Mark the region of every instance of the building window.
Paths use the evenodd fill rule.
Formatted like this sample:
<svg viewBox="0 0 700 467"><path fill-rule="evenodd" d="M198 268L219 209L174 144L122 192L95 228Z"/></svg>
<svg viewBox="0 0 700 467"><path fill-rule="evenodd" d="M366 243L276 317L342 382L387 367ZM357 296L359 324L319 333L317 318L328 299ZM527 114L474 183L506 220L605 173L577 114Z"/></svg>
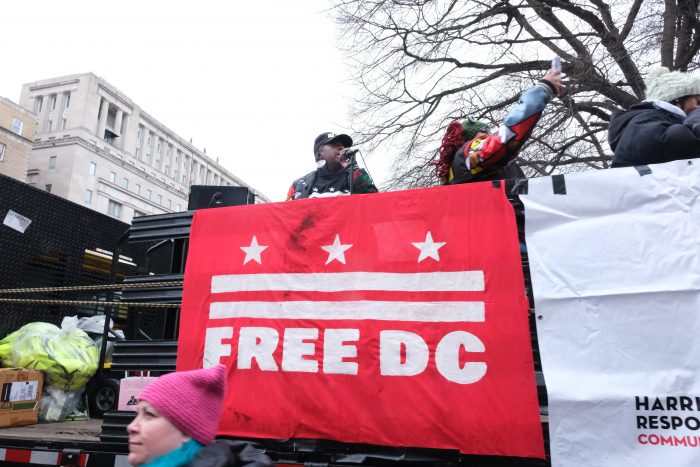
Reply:
<svg viewBox="0 0 700 467"><path fill-rule="evenodd" d="M109 179L110 182L115 183L116 181L116 173L114 172L110 172Z"/></svg>
<svg viewBox="0 0 700 467"><path fill-rule="evenodd" d="M135 156L138 160L140 156L140 149L143 129L140 125L137 129L136 140L135 152Z"/></svg>
<svg viewBox="0 0 700 467"><path fill-rule="evenodd" d="M1 163L4 159L5 152L6 148L6 145L2 143L0 143L0 161Z"/></svg>
<svg viewBox="0 0 700 467"><path fill-rule="evenodd" d="M17 118L13 118L12 131L14 133L18 135L21 135L23 127L23 122Z"/></svg>
<svg viewBox="0 0 700 467"><path fill-rule="evenodd" d="M168 209L172 209L172 202L169 198L167 201L167 205Z"/></svg>
<svg viewBox="0 0 700 467"><path fill-rule="evenodd" d="M70 104L71 93L69 92L64 94L64 110L66 110L69 108Z"/></svg>
<svg viewBox="0 0 700 467"><path fill-rule="evenodd" d="M125 189L128 189L129 183L129 181L127 177L123 178L121 186Z"/></svg>
<svg viewBox="0 0 700 467"><path fill-rule="evenodd" d="M149 189L147 189L146 192L146 198L149 200L151 200L152 195L152 191Z"/></svg>
<svg viewBox="0 0 700 467"><path fill-rule="evenodd" d="M52 189L52 184L46 184L45 187L45 191L50 193Z"/></svg>
<svg viewBox="0 0 700 467"><path fill-rule="evenodd" d="M121 215L122 205L119 203L112 200L109 200L107 214L118 219L122 216Z"/></svg>
<svg viewBox="0 0 700 467"><path fill-rule="evenodd" d="M96 174L96 164L93 162L91 162L89 166L89 174L93 176Z"/></svg>
<svg viewBox="0 0 700 467"><path fill-rule="evenodd" d="M165 174L169 176L169 165L165 165L164 172Z"/></svg>
<svg viewBox="0 0 700 467"><path fill-rule="evenodd" d="M35 99L35 113L38 117L40 113L41 113L43 105L43 97L41 96L37 96Z"/></svg>
<svg viewBox="0 0 700 467"><path fill-rule="evenodd" d="M179 204L176 205L176 210L177 212L181 211L181 205Z"/></svg>
<svg viewBox="0 0 700 467"><path fill-rule="evenodd" d="M136 194L140 194L141 187L140 184L135 184L134 191Z"/></svg>
<svg viewBox="0 0 700 467"><path fill-rule="evenodd" d="M140 211L134 210L134 214L133 217L135 218L145 216L146 214Z"/></svg>
<svg viewBox="0 0 700 467"><path fill-rule="evenodd" d="M84 195L84 201L86 204L90 204L92 199L92 191L88 189L86 189Z"/></svg>
<svg viewBox="0 0 700 467"><path fill-rule="evenodd" d="M65 130L67 126L67 119L64 117L61 122L61 130Z"/></svg>
<svg viewBox="0 0 700 467"><path fill-rule="evenodd" d="M57 157L55 156L51 156L49 159L49 169L55 169L56 165L56 161Z"/></svg>
<svg viewBox="0 0 700 467"><path fill-rule="evenodd" d="M159 205L162 205L162 195L158 194L157 197L157 201Z"/></svg>
<svg viewBox="0 0 700 467"><path fill-rule="evenodd" d="M48 119L47 119L45 131L48 132L52 131L52 127L53 121L51 117L51 115L50 114Z"/></svg>
<svg viewBox="0 0 700 467"><path fill-rule="evenodd" d="M57 96L55 95L51 95L50 98L50 111L54 111L56 106L56 100Z"/></svg>

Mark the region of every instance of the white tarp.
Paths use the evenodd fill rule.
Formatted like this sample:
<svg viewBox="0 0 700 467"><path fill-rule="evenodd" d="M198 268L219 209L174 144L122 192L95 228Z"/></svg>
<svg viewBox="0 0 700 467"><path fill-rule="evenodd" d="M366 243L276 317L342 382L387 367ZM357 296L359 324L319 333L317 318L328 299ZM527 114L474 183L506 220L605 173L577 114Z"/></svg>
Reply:
<svg viewBox="0 0 700 467"><path fill-rule="evenodd" d="M537 316L537 328L544 374L549 396L550 444L553 467L630 466L699 466L700 462L700 222L700 160L650 166L652 173L642 176L634 167L565 175L566 194L553 194L553 181L550 177L529 180L529 194L521 196L525 205L526 235Z"/></svg>

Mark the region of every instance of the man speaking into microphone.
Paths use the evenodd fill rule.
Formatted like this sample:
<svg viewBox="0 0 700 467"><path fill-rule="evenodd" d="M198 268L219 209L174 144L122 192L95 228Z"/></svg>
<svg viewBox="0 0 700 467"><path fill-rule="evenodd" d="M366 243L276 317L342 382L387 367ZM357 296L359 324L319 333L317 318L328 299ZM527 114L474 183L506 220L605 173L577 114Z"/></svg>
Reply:
<svg viewBox="0 0 700 467"><path fill-rule="evenodd" d="M313 149L317 169L294 181L288 193L287 200L336 196L342 195L372 193L378 191L367 172L363 169L358 168L355 159L356 149L351 149L353 142L350 136L343 134L337 134L330 132L324 132L315 139Z"/></svg>

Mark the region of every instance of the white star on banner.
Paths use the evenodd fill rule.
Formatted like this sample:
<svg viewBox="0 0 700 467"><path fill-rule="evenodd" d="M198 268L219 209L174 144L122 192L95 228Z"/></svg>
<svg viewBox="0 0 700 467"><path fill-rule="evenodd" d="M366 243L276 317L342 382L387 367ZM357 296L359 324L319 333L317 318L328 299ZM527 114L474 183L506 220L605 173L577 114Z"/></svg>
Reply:
<svg viewBox="0 0 700 467"><path fill-rule="evenodd" d="M259 245L255 235L253 237L250 246L246 246L240 247L246 254L243 264L245 264L252 260L258 262L256 263L261 264L261 254L268 246Z"/></svg>
<svg viewBox="0 0 700 467"><path fill-rule="evenodd" d="M345 256L344 252L353 246L352 244L347 244L343 245L340 242L339 234L336 234L333 245L321 246L322 249L329 253L328 258L325 264L329 264L332 260L337 260L343 264L346 264Z"/></svg>
<svg viewBox="0 0 700 467"><path fill-rule="evenodd" d="M438 250L447 243L445 242L434 242L430 231L427 231L425 242L412 242L412 245L420 250L420 254L418 258L417 262L420 262L429 257L430 257L438 261L440 261Z"/></svg>

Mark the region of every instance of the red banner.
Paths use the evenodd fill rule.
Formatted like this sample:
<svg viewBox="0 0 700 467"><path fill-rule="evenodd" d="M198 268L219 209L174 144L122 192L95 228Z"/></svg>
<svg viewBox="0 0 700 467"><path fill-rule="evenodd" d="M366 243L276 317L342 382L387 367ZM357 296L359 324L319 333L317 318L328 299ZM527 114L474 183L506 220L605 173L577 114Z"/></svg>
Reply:
<svg viewBox="0 0 700 467"><path fill-rule="evenodd" d="M184 289L177 366L179 371L224 363L229 366L229 388L219 434L273 439L314 438L392 446L458 449L464 453L544 458L544 451L527 318L527 308L514 215L502 189L485 183L407 191L204 210L196 212L192 226Z"/></svg>

